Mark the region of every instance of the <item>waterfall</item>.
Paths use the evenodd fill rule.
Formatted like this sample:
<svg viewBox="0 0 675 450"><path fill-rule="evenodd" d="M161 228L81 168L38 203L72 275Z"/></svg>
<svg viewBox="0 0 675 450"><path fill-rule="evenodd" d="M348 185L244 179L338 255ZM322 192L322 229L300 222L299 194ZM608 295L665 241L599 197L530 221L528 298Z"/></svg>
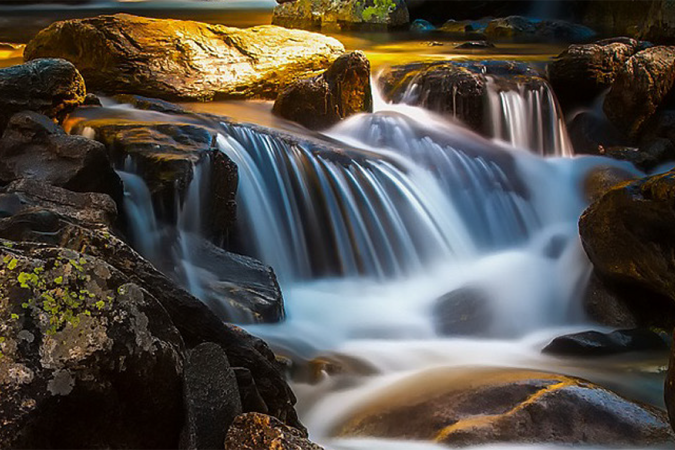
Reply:
<svg viewBox="0 0 675 450"><path fill-rule="evenodd" d="M568 137L566 127L558 105L550 86L546 83L538 83L533 86L523 83L518 83L514 86L503 87L499 85L493 77L488 76L486 122L490 128L489 132L492 137L502 140L518 148L528 149L542 155L569 156L573 155L573 149Z"/></svg>

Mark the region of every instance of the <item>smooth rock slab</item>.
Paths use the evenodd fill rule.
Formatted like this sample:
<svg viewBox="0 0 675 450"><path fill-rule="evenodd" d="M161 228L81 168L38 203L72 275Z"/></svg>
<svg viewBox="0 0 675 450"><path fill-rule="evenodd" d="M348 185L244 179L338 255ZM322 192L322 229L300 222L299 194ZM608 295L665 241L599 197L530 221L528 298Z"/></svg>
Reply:
<svg viewBox="0 0 675 450"><path fill-rule="evenodd" d="M417 440L431 440L452 446L463 446L505 442L524 443L554 443L580 445L635 446L641 447L659 444L673 445L673 436L665 412L653 407L632 402L608 390L580 379L549 373L508 369L467 369L460 370L438 369L405 379L383 390L379 398L366 404L333 432L340 437L375 437Z"/></svg>
<svg viewBox="0 0 675 450"><path fill-rule="evenodd" d="M209 100L215 98L274 98L283 87L294 80L316 75L326 69L345 49L337 40L318 34L272 26L264 26L242 29L189 21L150 19L124 14L58 22L40 32L26 47L25 60L49 57L59 57L72 62L82 74L90 90L111 94L128 93L168 99L190 99Z"/></svg>

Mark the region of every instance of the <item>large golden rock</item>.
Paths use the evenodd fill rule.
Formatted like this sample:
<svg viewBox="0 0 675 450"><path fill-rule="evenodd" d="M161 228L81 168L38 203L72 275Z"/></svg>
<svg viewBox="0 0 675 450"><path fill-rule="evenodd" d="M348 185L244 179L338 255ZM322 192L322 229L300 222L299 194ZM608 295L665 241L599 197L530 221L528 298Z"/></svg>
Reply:
<svg viewBox="0 0 675 450"><path fill-rule="evenodd" d="M80 70L90 90L106 93L132 93L167 99L260 98L274 98L283 87L295 80L317 75L325 70L344 50L343 45L335 39L314 33L271 26L265 26L243 29L186 21L143 18L125 14L119 14L58 22L41 31L26 47L25 60L49 57L59 57L70 61Z"/></svg>
<svg viewBox="0 0 675 450"><path fill-rule="evenodd" d="M452 446L463 446L500 442L646 446L674 442L665 412L653 407L632 402L615 393L583 380L562 375L526 370L484 368L480 369L437 369L400 381L343 423L334 433L340 436L367 436L416 440L432 440Z"/></svg>

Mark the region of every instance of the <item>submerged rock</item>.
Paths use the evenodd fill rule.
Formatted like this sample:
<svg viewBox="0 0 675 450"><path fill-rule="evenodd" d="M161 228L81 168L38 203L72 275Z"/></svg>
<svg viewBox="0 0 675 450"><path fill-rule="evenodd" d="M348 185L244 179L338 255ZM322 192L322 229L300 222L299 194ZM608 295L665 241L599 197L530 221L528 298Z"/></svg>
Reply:
<svg viewBox="0 0 675 450"><path fill-rule="evenodd" d="M549 373L508 369L469 369L459 370L437 369L401 381L383 391L381 397L368 403L336 429L334 434L343 437L376 437L415 440L430 440L452 446L467 446L493 443L514 442L523 444L538 443L554 443L575 445L644 446L671 444L675 442L665 412L653 407L632 402L611 391L580 379Z"/></svg>
<svg viewBox="0 0 675 450"><path fill-rule="evenodd" d="M354 114L365 112L372 112L373 102L370 81L370 64L363 52L357 51L342 56L335 61L327 71L317 77L298 81L291 85L281 92L274 105L274 113L287 119L295 121L311 129L320 129L329 127Z"/></svg>
<svg viewBox="0 0 675 450"><path fill-rule="evenodd" d="M647 329L629 329L627 330L619 330L609 333L603 333L595 331L590 331L561 336L556 338L544 348L541 352L555 355L587 357L599 356L638 351L662 351L668 349L667 343L659 334Z"/></svg>
<svg viewBox="0 0 675 450"><path fill-rule="evenodd" d="M0 289L2 293L0 303L0 384L3 394L0 400L0 446L5 448L175 448L182 419L180 387L183 362L183 341L165 311L155 298L117 270L100 259L65 249L1 240L0 245Z"/></svg>
<svg viewBox="0 0 675 450"><path fill-rule="evenodd" d="M488 334L494 319L489 300L484 292L478 288L464 287L443 296L437 300L433 310L433 314L436 331L439 335L447 336L484 335Z"/></svg>
<svg viewBox="0 0 675 450"><path fill-rule="evenodd" d="M0 140L0 181L6 183L23 178L35 179L78 192L98 192L108 194L120 204L122 198L122 182L111 166L104 145L81 136L71 136L47 117L34 112L23 112L12 116Z"/></svg>
<svg viewBox="0 0 675 450"><path fill-rule="evenodd" d="M643 130L647 122L668 99L675 80L675 48L662 46L648 48L638 52L627 61L616 74L616 78L604 102L603 109L609 119L619 128L625 131L630 137L637 137Z"/></svg>
<svg viewBox="0 0 675 450"><path fill-rule="evenodd" d="M404 0L298 0L282 4L275 7L272 20L273 24L291 28L318 29L327 28L348 30L356 28L385 29L403 26L409 23L409 14Z"/></svg>
<svg viewBox="0 0 675 450"><path fill-rule="evenodd" d="M496 46L492 43L484 40L478 41L470 41L460 44L455 47L457 49L467 50L486 49L493 48Z"/></svg>
<svg viewBox="0 0 675 450"><path fill-rule="evenodd" d="M618 38L599 41L591 44L572 45L556 57L548 67L548 78L561 103L570 106L582 104L588 105L598 96L612 85L618 73L629 58L638 51L639 42L629 38Z"/></svg>
<svg viewBox="0 0 675 450"><path fill-rule="evenodd" d="M670 230L675 224L675 210L673 206L675 199L675 172L668 172L621 185L611 190L590 206L581 216L579 226L583 246L597 273L604 281L625 291L629 288L637 291L634 308L641 310L666 324L673 322L672 309L675 305L675 245Z"/></svg>
<svg viewBox="0 0 675 450"><path fill-rule="evenodd" d="M91 18L69 20L55 23L38 34L26 47L25 56L26 60L48 57L59 57L71 61L81 72L89 89L109 94L130 93L166 99L190 99L209 100L215 98L274 98L283 87L295 80L318 74L345 50L337 40L317 34L271 26L260 26L247 29L241 29L188 21L150 19L124 14Z"/></svg>
<svg viewBox="0 0 675 450"><path fill-rule="evenodd" d="M0 69L0 134L13 114L25 111L34 111L54 119L61 120L77 106L83 103L85 99L86 91L84 80L73 64L61 59L40 59L21 65Z"/></svg>
<svg viewBox="0 0 675 450"><path fill-rule="evenodd" d="M228 432L225 441L225 450L324 450L311 442L295 429L284 425L273 417L257 413L249 413L237 417Z"/></svg>

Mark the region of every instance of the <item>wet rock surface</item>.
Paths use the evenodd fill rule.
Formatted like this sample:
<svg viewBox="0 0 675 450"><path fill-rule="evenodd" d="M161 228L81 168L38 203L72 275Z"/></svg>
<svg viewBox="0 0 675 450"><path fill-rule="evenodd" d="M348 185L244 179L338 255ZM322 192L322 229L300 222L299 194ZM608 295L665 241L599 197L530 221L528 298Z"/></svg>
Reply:
<svg viewBox="0 0 675 450"><path fill-rule="evenodd" d="M542 350L542 352L554 355L588 357L608 355L631 352L648 351L663 351L668 349L668 344L659 334L647 329L632 329L628 330L619 330L608 333L592 331L578 333L557 337Z"/></svg>
<svg viewBox="0 0 675 450"><path fill-rule="evenodd" d="M119 203L122 198L122 182L111 166L104 147L100 144L84 137L67 135L63 129L54 123L47 117L34 112L22 112L12 116L0 140L0 180L5 183L24 178L36 179L77 192L98 192L108 194Z"/></svg>
<svg viewBox="0 0 675 450"><path fill-rule="evenodd" d="M354 29L383 29L401 27L409 23L408 9L404 0L297 0L292 2L286 2L275 7L272 20L273 24L291 28L347 30Z"/></svg>
<svg viewBox="0 0 675 450"><path fill-rule="evenodd" d="M188 99L209 100L215 98L274 98L283 87L293 81L320 73L345 50L337 40L317 34L271 26L262 26L246 29L233 28L188 21L149 19L123 14L57 22L39 33L26 47L25 60L49 57L58 57L71 61L82 74L90 90L111 94L129 93L165 99Z"/></svg>
<svg viewBox="0 0 675 450"><path fill-rule="evenodd" d="M590 445L668 445L673 442L673 435L665 412L652 407L632 402L610 391L580 379L548 373L507 369L480 369L457 372L445 369L438 369L404 380L385 390L380 398L370 402L335 430L335 435L345 437L374 436L388 438L433 440L451 446L479 445L498 442L583 444Z"/></svg>
<svg viewBox="0 0 675 450"><path fill-rule="evenodd" d="M237 417L228 432L225 442L225 450L266 450L270 449L281 450L324 450L310 441L295 429L286 426L272 417L257 413L249 413Z"/></svg>
<svg viewBox="0 0 675 450"><path fill-rule="evenodd" d="M437 334L445 336L459 336L484 335L488 334L494 318L490 306L489 299L486 294L478 288L466 287L449 293L438 299L434 305L433 314Z"/></svg>
<svg viewBox="0 0 675 450"><path fill-rule="evenodd" d="M21 65L0 69L0 134L14 114L24 111L34 111L60 121L77 106L83 103L86 93L85 82L73 64L61 59L40 59Z"/></svg>
<svg viewBox="0 0 675 450"><path fill-rule="evenodd" d="M0 432L0 441L5 448L125 448L170 447L177 441L177 429L182 419L180 392L184 347L183 341L162 306L147 292L102 260L70 250L2 240L0 252L2 263L0 273L2 294L0 336L0 384L4 393L0 402L3 427Z"/></svg>
<svg viewBox="0 0 675 450"><path fill-rule="evenodd" d="M366 112L372 112L372 95L370 83L370 64L363 52L352 52L338 58L327 71L317 77L299 81L291 85L281 92L274 105L273 112L281 117L298 122L310 129L320 129L329 127L354 114Z"/></svg>

